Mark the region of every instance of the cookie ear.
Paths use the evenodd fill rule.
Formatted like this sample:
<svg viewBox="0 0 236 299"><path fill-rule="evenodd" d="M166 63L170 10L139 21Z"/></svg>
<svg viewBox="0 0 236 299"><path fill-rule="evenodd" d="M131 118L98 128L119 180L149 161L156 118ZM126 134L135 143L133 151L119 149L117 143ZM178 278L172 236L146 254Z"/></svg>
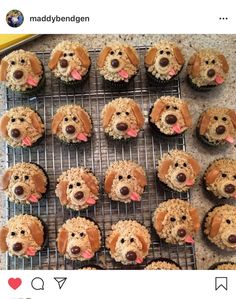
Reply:
<svg viewBox="0 0 236 299"><path fill-rule="evenodd" d="M143 253L147 253L148 249L147 243L146 243L144 239L140 234L136 234L137 238L138 238L142 245L142 249Z"/></svg>
<svg viewBox="0 0 236 299"><path fill-rule="evenodd" d="M43 176L41 173L37 173L33 175L32 178L33 181L35 186L36 192L42 193L42 194L46 192L46 188Z"/></svg>
<svg viewBox="0 0 236 299"><path fill-rule="evenodd" d="M214 182L218 176L220 172L218 169L213 169L209 171L208 171L205 177L205 180L207 184L211 184L214 183Z"/></svg>
<svg viewBox="0 0 236 299"><path fill-rule="evenodd" d="M216 213L213 217L211 223L209 235L212 239L213 238L218 234L222 220L222 216L218 213Z"/></svg>
<svg viewBox="0 0 236 299"><path fill-rule="evenodd" d="M236 114L234 110L229 110L229 112L227 113L229 116L232 122L234 127L236 128Z"/></svg>
<svg viewBox="0 0 236 299"><path fill-rule="evenodd" d="M134 177L137 179L139 185L143 188L147 185L147 181L146 177L143 173L136 169L134 169L133 172Z"/></svg>
<svg viewBox="0 0 236 299"><path fill-rule="evenodd" d="M162 162L160 167L159 168L158 175L161 180L164 180L166 175L167 174L169 169L172 164L172 161L170 160L166 160Z"/></svg>
<svg viewBox="0 0 236 299"><path fill-rule="evenodd" d="M67 188L68 182L66 181L62 181L58 183L56 187L56 191L55 192L59 199L62 205L66 205L68 203L67 194Z"/></svg>
<svg viewBox="0 0 236 299"><path fill-rule="evenodd" d="M144 118L140 108L137 103L133 103L131 107L132 110L134 115L135 115L136 120L139 127L142 127L144 124Z"/></svg>
<svg viewBox="0 0 236 299"><path fill-rule="evenodd" d="M191 73L193 77L195 77L199 76L200 72L201 60L198 54L194 54L193 58L191 59L190 60L190 64L192 64L191 67Z"/></svg>
<svg viewBox="0 0 236 299"><path fill-rule="evenodd" d="M139 59L135 52L134 51L131 47L125 47L125 51L129 59L134 66L138 66L139 64Z"/></svg>
<svg viewBox="0 0 236 299"><path fill-rule="evenodd" d="M188 107L189 106L185 103L183 103L180 108L181 113L184 119L185 123L187 127L191 127L192 125L192 120Z"/></svg>
<svg viewBox="0 0 236 299"><path fill-rule="evenodd" d="M196 233L199 230L200 226L200 218L198 212L196 208L191 208L189 212L193 222L193 226Z"/></svg>
<svg viewBox="0 0 236 299"><path fill-rule="evenodd" d="M109 105L104 112L103 122L103 126L105 129L108 125L112 117L116 110L112 105Z"/></svg>
<svg viewBox="0 0 236 299"><path fill-rule="evenodd" d="M108 247L110 250L113 255L115 253L116 245L118 239L120 235L119 233L113 233L110 237L110 241L108 245Z"/></svg>
<svg viewBox="0 0 236 299"><path fill-rule="evenodd" d="M82 178L86 184L92 192L94 195L98 195L98 187L95 181L92 176L93 175L91 175L88 173L84 172L81 176L82 176Z"/></svg>
<svg viewBox="0 0 236 299"><path fill-rule="evenodd" d="M65 228L61 228L63 229L60 229L58 234L57 241L57 246L58 252L62 255L64 255L66 251L68 240L68 232Z"/></svg>
<svg viewBox="0 0 236 299"><path fill-rule="evenodd" d="M52 134L56 135L55 134L57 133L58 127L62 120L63 120L64 114L63 112L57 112L54 116L52 122Z"/></svg>
<svg viewBox="0 0 236 299"><path fill-rule="evenodd" d="M91 129L91 123L90 119L88 115L83 109L79 109L77 113L80 120L82 121L85 133L88 134L90 133Z"/></svg>
<svg viewBox="0 0 236 299"><path fill-rule="evenodd" d="M157 213L156 216L156 228L157 232L161 232L163 228L163 221L167 213L167 211L161 211Z"/></svg>
<svg viewBox="0 0 236 299"><path fill-rule="evenodd" d="M33 126L37 131L41 133L42 132L42 128L41 124L39 120L39 117L35 114L37 113L31 113L30 118Z"/></svg>
<svg viewBox="0 0 236 299"><path fill-rule="evenodd" d="M89 240L92 251L95 252L98 250L99 250L100 246L100 237L99 230L96 228L88 228L86 231L88 235Z"/></svg>
<svg viewBox="0 0 236 299"><path fill-rule="evenodd" d="M7 72L8 66L8 62L4 60L2 60L0 66L0 81L6 81Z"/></svg>
<svg viewBox="0 0 236 299"><path fill-rule="evenodd" d="M37 75L41 73L42 72L42 68L41 64L36 57L32 54L28 54L29 56L29 58L32 70L35 75Z"/></svg>
<svg viewBox="0 0 236 299"><path fill-rule="evenodd" d="M0 178L0 190L6 190L8 187L12 173L12 171L10 170L6 170L8 171L5 171L3 175Z"/></svg>
<svg viewBox="0 0 236 299"><path fill-rule="evenodd" d="M34 240L38 245L38 246L42 246L44 241L44 234L43 234L41 229L39 225L37 223L33 222L29 225L29 228L32 236Z"/></svg>
<svg viewBox="0 0 236 299"><path fill-rule="evenodd" d="M1 118L0 121L0 135L3 137L7 137L8 135L7 126L10 119L9 118L5 113Z"/></svg>
<svg viewBox="0 0 236 299"><path fill-rule="evenodd" d="M85 50L81 47L77 47L75 51L77 57L81 60L82 64L85 68L89 68L90 64L91 64L90 59L88 55Z"/></svg>
<svg viewBox="0 0 236 299"><path fill-rule="evenodd" d="M154 105L152 111L150 115L150 117L152 121L153 122L158 121L161 115L163 110L164 110L165 106L166 106L162 101L158 100Z"/></svg>
<svg viewBox="0 0 236 299"><path fill-rule="evenodd" d="M8 232L9 231L7 227L1 227L0 230L0 250L3 254L4 253L8 250L8 247L6 241L7 236Z"/></svg>
<svg viewBox="0 0 236 299"><path fill-rule="evenodd" d="M206 132L207 131L210 120L210 116L206 113L208 112L204 113L204 114L201 119L199 130L200 135L204 135Z"/></svg>
<svg viewBox="0 0 236 299"><path fill-rule="evenodd" d="M48 67L52 70L55 68L59 60L63 53L62 51L56 51L51 57L48 64Z"/></svg>
<svg viewBox="0 0 236 299"><path fill-rule="evenodd" d="M112 49L109 47L105 47L99 54L97 62L98 67L101 68L103 67L107 56Z"/></svg>
<svg viewBox="0 0 236 299"><path fill-rule="evenodd" d="M116 172L114 171L112 171L106 176L105 181L104 188L106 193L110 193L111 191L111 190L113 183L114 178L115 180Z"/></svg>
<svg viewBox="0 0 236 299"><path fill-rule="evenodd" d="M178 48L180 47L176 47L172 50L174 51L174 55L179 65L183 65L185 61L184 57L180 49Z"/></svg>
<svg viewBox="0 0 236 299"><path fill-rule="evenodd" d="M224 55L220 54L219 56L218 54L218 58L220 59L222 66L222 70L223 68L224 73L228 73L229 69L229 66L226 59Z"/></svg>
<svg viewBox="0 0 236 299"><path fill-rule="evenodd" d="M196 160L191 157L190 157L188 158L187 159L188 163L191 164L193 170L196 176L199 174L200 170L201 169L199 164L197 160Z"/></svg>
<svg viewBox="0 0 236 299"><path fill-rule="evenodd" d="M145 59L144 60L146 65L149 66L153 64L154 63L157 51L157 49L155 48L151 48L147 53L145 56Z"/></svg>

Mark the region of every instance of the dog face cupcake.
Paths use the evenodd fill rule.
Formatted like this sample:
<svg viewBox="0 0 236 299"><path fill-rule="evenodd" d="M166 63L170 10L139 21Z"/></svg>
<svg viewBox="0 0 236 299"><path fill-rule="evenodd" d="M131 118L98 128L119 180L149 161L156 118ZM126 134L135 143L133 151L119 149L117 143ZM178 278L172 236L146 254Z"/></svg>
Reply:
<svg viewBox="0 0 236 299"><path fill-rule="evenodd" d="M158 161L157 170L157 175L159 180L167 186L172 189L179 192L185 192L191 188L195 183L200 171L200 167L197 161L190 154L180 150L172 150L169 152L164 154L162 158Z"/></svg>
<svg viewBox="0 0 236 299"><path fill-rule="evenodd" d="M106 246L110 251L111 256L115 259L116 262L120 262L125 265L132 264L141 264L146 256L147 256L151 241L149 232L144 226L133 220L121 220L112 226L112 230L110 234L106 240Z"/></svg>
<svg viewBox="0 0 236 299"><path fill-rule="evenodd" d="M88 73L91 63L91 61L87 49L77 42L63 41L56 46L52 51L48 65L55 77L60 79L62 83L69 84L80 84L85 78Z"/></svg>
<svg viewBox="0 0 236 299"><path fill-rule="evenodd" d="M77 260L82 261L91 259L99 249L101 245L101 236L100 231L98 227L94 222L82 217L76 217L78 218L73 218L66 221L59 230L57 241L58 250L60 254L71 260Z"/></svg>
<svg viewBox="0 0 236 299"><path fill-rule="evenodd" d="M172 199L161 203L155 211L153 217L153 225L156 231L160 238L165 240L165 242L173 244L179 244L181 245L185 243L194 243L194 236L200 227L200 222L199 215L196 209L194 208L186 201L178 199Z"/></svg>
<svg viewBox="0 0 236 299"><path fill-rule="evenodd" d="M227 205L217 206L210 210L206 215L204 223L204 232L207 237L210 241L221 249L229 251L236 251L236 207L231 205Z"/></svg>
<svg viewBox="0 0 236 299"><path fill-rule="evenodd" d="M30 147L34 144L43 136L44 132L44 125L41 118L38 113L27 107L15 107L4 113L0 120L0 135L10 146L15 147Z"/></svg>
<svg viewBox="0 0 236 299"><path fill-rule="evenodd" d="M44 228L41 221L37 217L30 215L22 214L9 219L6 225L0 228L0 248L1 252L8 252L11 256L26 257L35 256L38 251L41 250L44 242L45 236Z"/></svg>
<svg viewBox="0 0 236 299"><path fill-rule="evenodd" d="M211 87L222 85L226 79L228 74L229 68L227 61L224 55L216 50L210 49L203 49L193 54L188 63L187 70L188 76L188 80L192 87L199 90L209 89Z"/></svg>
<svg viewBox="0 0 236 299"><path fill-rule="evenodd" d="M216 160L210 164L205 172L204 179L205 185L207 190L211 192L215 197L217 199L225 198L228 199L236 199L236 160L235 160L224 158Z"/></svg>
<svg viewBox="0 0 236 299"><path fill-rule="evenodd" d="M6 171L0 179L0 188L5 192L9 199L11 201L16 203L25 204L37 203L42 197L46 192L48 183L48 179L45 171L41 167L36 164L32 163L28 163L22 162L24 163L19 163L7 169Z"/></svg>
<svg viewBox="0 0 236 299"><path fill-rule="evenodd" d="M57 181L58 183L56 187L56 194L60 201L62 205L75 210L79 210L84 209L90 206L95 204L98 199L99 188L98 181L94 174L87 169L82 167L72 168L62 173L62 174Z"/></svg>
<svg viewBox="0 0 236 299"><path fill-rule="evenodd" d="M83 142L87 142L89 137L91 137L92 131L92 123L90 115L79 105L66 105L60 107L57 111L53 118L52 123L52 134L58 137L60 141L69 144L75 144Z"/></svg>
<svg viewBox="0 0 236 299"><path fill-rule="evenodd" d="M140 106L133 100L129 98L118 98L106 104L103 109L101 114L103 129L106 134L113 139L128 139L132 138L137 137L138 133L144 124L144 118L141 111Z"/></svg>
<svg viewBox="0 0 236 299"><path fill-rule="evenodd" d="M166 258L161 258L157 259L148 264L144 269L147 270L181 270L181 268L178 264L171 260Z"/></svg>
<svg viewBox="0 0 236 299"><path fill-rule="evenodd" d="M210 108L202 113L199 119L198 124L196 130L197 130L197 134L199 138L202 142L212 146L223 145L229 143L233 144L235 140L236 132L236 115L235 111L227 108Z"/></svg>
<svg viewBox="0 0 236 299"><path fill-rule="evenodd" d="M134 162L130 161L117 161L110 166L106 172L105 179L105 191L108 195L111 200L125 202L123 203L128 203L132 201L140 201L146 185L147 185L147 181L145 173L142 167Z"/></svg>
<svg viewBox="0 0 236 299"><path fill-rule="evenodd" d="M18 50L12 52L6 56L1 60L0 69L0 81L13 91L23 93L28 91L35 92L40 86L43 82L44 74L42 63L34 53L22 50Z"/></svg>
<svg viewBox="0 0 236 299"><path fill-rule="evenodd" d="M236 263L230 262L226 261L228 262L220 262L213 265L208 269L210 270L236 270Z"/></svg>
<svg viewBox="0 0 236 299"><path fill-rule="evenodd" d="M154 132L160 133L166 136L175 136L181 134L187 130L188 128L192 126L192 119L186 102L178 98L170 96L163 96L156 100L153 106L150 111L149 118L149 123Z"/></svg>
<svg viewBox="0 0 236 299"><path fill-rule="evenodd" d="M112 43L103 48L98 57L97 63L100 74L104 77L105 81L109 83L113 86L121 86L127 84L130 80L133 77L137 74L139 67L139 59L136 50L131 46L127 44L117 43Z"/></svg>
<svg viewBox="0 0 236 299"><path fill-rule="evenodd" d="M145 65L147 72L148 77L155 83L167 83L177 75L178 75L182 68L184 64L185 60L181 50L174 42L164 41L159 42L161 43L156 43L150 48L148 50L145 56Z"/></svg>

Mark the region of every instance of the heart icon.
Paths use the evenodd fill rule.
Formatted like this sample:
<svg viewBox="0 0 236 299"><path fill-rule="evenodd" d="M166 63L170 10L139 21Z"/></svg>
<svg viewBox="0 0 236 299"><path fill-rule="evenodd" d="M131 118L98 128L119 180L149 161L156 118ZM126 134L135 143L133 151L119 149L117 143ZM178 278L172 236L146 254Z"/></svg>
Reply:
<svg viewBox="0 0 236 299"><path fill-rule="evenodd" d="M8 281L9 286L13 289L15 290L20 287L21 283L22 285L22 280L19 278L10 278Z"/></svg>

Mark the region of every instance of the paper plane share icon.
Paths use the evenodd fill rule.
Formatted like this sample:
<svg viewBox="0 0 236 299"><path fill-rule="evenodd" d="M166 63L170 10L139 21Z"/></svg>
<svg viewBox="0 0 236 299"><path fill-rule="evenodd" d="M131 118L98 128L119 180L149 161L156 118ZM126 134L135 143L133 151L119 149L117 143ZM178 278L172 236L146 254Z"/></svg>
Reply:
<svg viewBox="0 0 236 299"><path fill-rule="evenodd" d="M67 279L67 277L54 277L54 281L55 279L58 284L59 288L59 289L63 289L62 288L64 285Z"/></svg>

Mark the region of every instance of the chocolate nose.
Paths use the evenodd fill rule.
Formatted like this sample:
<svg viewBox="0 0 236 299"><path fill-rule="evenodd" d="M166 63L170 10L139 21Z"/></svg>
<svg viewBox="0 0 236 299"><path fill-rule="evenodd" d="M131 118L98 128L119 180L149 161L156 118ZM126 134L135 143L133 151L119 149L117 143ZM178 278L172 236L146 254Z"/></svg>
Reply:
<svg viewBox="0 0 236 299"><path fill-rule="evenodd" d="M23 248L22 244L18 242L13 245L13 250L16 252L18 252L22 250Z"/></svg>
<svg viewBox="0 0 236 299"><path fill-rule="evenodd" d="M177 117L175 115L171 114L167 115L165 118L165 122L168 124L175 124L177 121Z"/></svg>
<svg viewBox="0 0 236 299"><path fill-rule="evenodd" d="M79 200L83 198L84 197L84 193L81 191L79 191L74 194L75 199Z"/></svg>
<svg viewBox="0 0 236 299"><path fill-rule="evenodd" d="M15 79L21 79L23 76L23 71L19 70L16 70L13 74L13 75Z"/></svg>
<svg viewBox="0 0 236 299"><path fill-rule="evenodd" d="M236 242L236 235L230 235L228 238L228 242L232 244L235 244Z"/></svg>
<svg viewBox="0 0 236 299"><path fill-rule="evenodd" d="M61 59L60 61L60 65L62 68L66 68L68 65L68 61L65 59Z"/></svg>
<svg viewBox="0 0 236 299"><path fill-rule="evenodd" d="M128 251L126 255L127 260L130 261L135 261L137 257L137 254L133 251Z"/></svg>
<svg viewBox="0 0 236 299"><path fill-rule="evenodd" d="M186 175L183 173L179 173L176 177L179 182L181 182L181 183L186 181Z"/></svg>
<svg viewBox="0 0 236 299"><path fill-rule="evenodd" d="M23 194L24 192L24 190L22 186L17 186L16 188L15 186L14 193L19 196Z"/></svg>
<svg viewBox="0 0 236 299"><path fill-rule="evenodd" d="M235 191L235 186L232 184L228 184L224 187L224 191L229 194L236 192Z"/></svg>
<svg viewBox="0 0 236 299"><path fill-rule="evenodd" d="M166 67L169 63L169 59L165 57L164 57L160 59L159 63L161 67Z"/></svg>
<svg viewBox="0 0 236 299"><path fill-rule="evenodd" d="M178 236L182 238L186 236L186 230L184 229L178 229L177 234Z"/></svg>
<svg viewBox="0 0 236 299"><path fill-rule="evenodd" d="M66 132L69 134L74 134L75 132L75 127L73 125L70 125L66 126Z"/></svg>
<svg viewBox="0 0 236 299"><path fill-rule="evenodd" d="M209 71L208 69L207 76L211 78L215 76L215 70L214 69L210 69Z"/></svg>
<svg viewBox="0 0 236 299"><path fill-rule="evenodd" d="M120 189L120 193L125 196L129 194L129 188L125 186Z"/></svg>
<svg viewBox="0 0 236 299"><path fill-rule="evenodd" d="M111 65L114 69L115 68L119 67L119 60L118 59L115 59L111 60Z"/></svg>
<svg viewBox="0 0 236 299"><path fill-rule="evenodd" d="M16 138L18 138L19 137L21 133L20 134L20 130L19 130L15 128L16 129L12 129L10 133L11 135L11 137Z"/></svg>
<svg viewBox="0 0 236 299"><path fill-rule="evenodd" d="M224 133L226 129L225 130L225 126L221 125L220 125L216 128L216 132L219 136L220 135Z"/></svg>
<svg viewBox="0 0 236 299"><path fill-rule="evenodd" d="M71 253L74 254L79 254L80 252L80 247L78 246L73 246L71 249Z"/></svg>
<svg viewBox="0 0 236 299"><path fill-rule="evenodd" d="M126 131L128 129L128 125L125 123L118 123L116 126L116 128L120 131Z"/></svg>

